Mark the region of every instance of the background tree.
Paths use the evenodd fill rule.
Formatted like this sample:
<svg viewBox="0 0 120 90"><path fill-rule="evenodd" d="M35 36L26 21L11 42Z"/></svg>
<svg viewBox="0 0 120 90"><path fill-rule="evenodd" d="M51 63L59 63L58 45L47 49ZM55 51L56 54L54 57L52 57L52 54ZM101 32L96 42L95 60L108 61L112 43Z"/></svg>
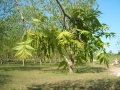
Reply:
<svg viewBox="0 0 120 90"><path fill-rule="evenodd" d="M111 50L108 52L111 56L113 54L112 50Z"/></svg>
<svg viewBox="0 0 120 90"><path fill-rule="evenodd" d="M120 37L118 37L118 40L116 44L116 47L118 51L118 55L120 51Z"/></svg>
<svg viewBox="0 0 120 90"><path fill-rule="evenodd" d="M29 56L33 56L32 55L31 51L35 49L33 48L28 44L30 44L32 40L26 40L28 41L18 43L18 46L17 46L12 49L17 50L16 55L15 53L15 57L17 57L21 59L22 59L23 65L24 67L25 65L25 61L28 57L29 59Z"/></svg>
<svg viewBox="0 0 120 90"><path fill-rule="evenodd" d="M2 30L5 34L0 35L5 38L2 39L2 43L0 44L2 44L1 48L4 49L1 51L3 51L1 56L3 59L8 61L13 60L13 57L15 53L12 49L15 45L14 43L15 43L21 40L21 38L23 34L22 27L17 25L21 24L19 22L20 17L19 19L17 12L16 14L16 11L14 5L13 0L1 0L0 3L1 1L0 6L1 6L0 11L1 11L0 13L0 17L3 24L0 25L3 25L4 23L4 27L1 29L0 30L1 32Z"/></svg>

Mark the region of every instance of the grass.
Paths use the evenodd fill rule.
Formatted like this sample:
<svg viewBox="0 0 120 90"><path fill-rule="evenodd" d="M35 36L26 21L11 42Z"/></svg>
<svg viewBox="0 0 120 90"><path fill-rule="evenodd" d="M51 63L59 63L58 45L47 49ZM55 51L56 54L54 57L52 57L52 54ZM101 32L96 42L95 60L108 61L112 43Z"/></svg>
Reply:
<svg viewBox="0 0 120 90"><path fill-rule="evenodd" d="M12 63L10 65L6 64L0 65L0 90L120 90L120 78L114 77L116 76L110 76L109 71L103 66L95 65L91 64L90 66L82 66L75 69L75 72L77 72L73 74L69 74L65 72L62 70L58 70L56 64L51 64L53 65L48 64L40 66L36 62L36 65L28 63L25 67L22 67L20 63L16 64Z"/></svg>

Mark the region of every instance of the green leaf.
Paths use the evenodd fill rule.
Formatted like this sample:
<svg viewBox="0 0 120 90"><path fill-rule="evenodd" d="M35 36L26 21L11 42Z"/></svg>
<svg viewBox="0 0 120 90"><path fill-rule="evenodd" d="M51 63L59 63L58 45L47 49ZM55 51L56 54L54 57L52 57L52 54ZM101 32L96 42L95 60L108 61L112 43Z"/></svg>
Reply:
<svg viewBox="0 0 120 90"><path fill-rule="evenodd" d="M58 36L57 39L61 39L67 37L67 38L71 38L75 36L71 33L67 31L63 31L65 32L61 32Z"/></svg>
<svg viewBox="0 0 120 90"><path fill-rule="evenodd" d="M25 48L31 50L36 50L34 48L29 45L25 45Z"/></svg>
<svg viewBox="0 0 120 90"><path fill-rule="evenodd" d="M15 53L15 57L18 56L20 56L23 52L23 50L20 50Z"/></svg>
<svg viewBox="0 0 120 90"><path fill-rule="evenodd" d="M25 48L24 52L26 55L27 58L27 54L29 56L32 56L31 52L26 49Z"/></svg>
<svg viewBox="0 0 120 90"><path fill-rule="evenodd" d="M58 67L59 68L67 64L67 62L66 61L62 61L62 63L61 61Z"/></svg>
<svg viewBox="0 0 120 90"><path fill-rule="evenodd" d="M23 46L24 45L21 45L14 47L13 50L22 50Z"/></svg>
<svg viewBox="0 0 120 90"><path fill-rule="evenodd" d="M103 62L104 58L101 58L100 60L100 64Z"/></svg>
<svg viewBox="0 0 120 90"><path fill-rule="evenodd" d="M22 45L26 43L24 42L21 42L19 43L16 44Z"/></svg>
<svg viewBox="0 0 120 90"><path fill-rule="evenodd" d="M32 41L32 39L28 39L25 43L26 44L30 44Z"/></svg>
<svg viewBox="0 0 120 90"><path fill-rule="evenodd" d="M16 54L14 55L20 58L25 59L29 57L30 56L32 56L31 52L30 51L30 50L34 50L35 49L28 44L33 40L31 39L30 39L25 42L18 43L19 45L12 49L17 50Z"/></svg>
<svg viewBox="0 0 120 90"><path fill-rule="evenodd" d="M79 16L80 12L79 11L75 11L77 12L74 12L73 16L71 17L76 18Z"/></svg>
<svg viewBox="0 0 120 90"><path fill-rule="evenodd" d="M106 38L110 37L110 34L108 33L106 33Z"/></svg>
<svg viewBox="0 0 120 90"><path fill-rule="evenodd" d="M97 58L102 52L102 50L98 50L96 54Z"/></svg>
<svg viewBox="0 0 120 90"><path fill-rule="evenodd" d="M81 34L89 35L91 33L89 31L83 30L82 29Z"/></svg>
<svg viewBox="0 0 120 90"><path fill-rule="evenodd" d="M76 29L78 32L79 30L80 35L81 34L89 35L91 33L89 31L85 30Z"/></svg>
<svg viewBox="0 0 120 90"><path fill-rule="evenodd" d="M38 23L42 22L40 20L33 18L32 18L34 22Z"/></svg>

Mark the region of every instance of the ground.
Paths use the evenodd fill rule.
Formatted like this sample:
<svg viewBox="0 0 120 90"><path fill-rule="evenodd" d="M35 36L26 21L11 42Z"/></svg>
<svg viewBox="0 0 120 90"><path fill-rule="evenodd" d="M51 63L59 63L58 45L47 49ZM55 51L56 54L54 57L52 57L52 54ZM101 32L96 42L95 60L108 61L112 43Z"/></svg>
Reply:
<svg viewBox="0 0 120 90"><path fill-rule="evenodd" d="M120 67L113 66L112 65L109 69L111 73L110 75L113 75L120 76Z"/></svg>
<svg viewBox="0 0 120 90"><path fill-rule="evenodd" d="M58 65L54 64L50 65L46 63L45 65L39 66L39 62L34 65L34 63L31 63L27 64L27 62L25 67L23 67L20 62L20 64L16 64L12 63L10 65L6 64L4 64L0 65L0 90L120 90L120 77L115 76L120 72L120 67L119 65L111 66L108 68L107 69L105 65L100 65L92 63L90 65L80 66L75 69L75 73L73 74L66 73L66 71L62 70L58 70Z"/></svg>

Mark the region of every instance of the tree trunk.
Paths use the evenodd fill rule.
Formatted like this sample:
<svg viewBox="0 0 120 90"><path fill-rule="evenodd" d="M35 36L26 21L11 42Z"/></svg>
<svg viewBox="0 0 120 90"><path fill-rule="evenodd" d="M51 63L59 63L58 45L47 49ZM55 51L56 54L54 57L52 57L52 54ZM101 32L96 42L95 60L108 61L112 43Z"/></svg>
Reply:
<svg viewBox="0 0 120 90"><path fill-rule="evenodd" d="M7 51L6 49L7 61L8 61L8 65L10 65L9 53L8 49Z"/></svg>
<svg viewBox="0 0 120 90"><path fill-rule="evenodd" d="M68 64L69 68L69 72L70 74L74 73L73 67L74 69L74 63L71 61L69 61Z"/></svg>
<svg viewBox="0 0 120 90"><path fill-rule="evenodd" d="M1 58L1 64L3 64L3 60Z"/></svg>
<svg viewBox="0 0 120 90"><path fill-rule="evenodd" d="M70 47L70 52L69 56L70 60L69 65L69 73L73 73L74 71L73 67L74 69L74 62L72 49Z"/></svg>
<svg viewBox="0 0 120 90"><path fill-rule="evenodd" d="M36 64L36 60L34 58L34 64Z"/></svg>
<svg viewBox="0 0 120 90"><path fill-rule="evenodd" d="M68 65L69 69L69 73L71 74L74 73L74 60L72 56L72 54L70 54L69 57L70 57L70 61L64 56Z"/></svg>
<svg viewBox="0 0 120 90"><path fill-rule="evenodd" d="M23 59L23 66L25 66L25 59Z"/></svg>
<svg viewBox="0 0 120 90"><path fill-rule="evenodd" d="M40 65L42 65L42 59L40 57Z"/></svg>
<svg viewBox="0 0 120 90"><path fill-rule="evenodd" d="M40 65L42 65L42 62L43 56L41 52L40 57Z"/></svg>
<svg viewBox="0 0 120 90"><path fill-rule="evenodd" d="M10 65L10 60L8 60L8 65Z"/></svg>
<svg viewBox="0 0 120 90"><path fill-rule="evenodd" d="M52 62L50 58L49 59L50 62L49 62L51 66Z"/></svg>
<svg viewBox="0 0 120 90"><path fill-rule="evenodd" d="M35 65L36 63L36 57L34 57L30 59L33 60Z"/></svg>

